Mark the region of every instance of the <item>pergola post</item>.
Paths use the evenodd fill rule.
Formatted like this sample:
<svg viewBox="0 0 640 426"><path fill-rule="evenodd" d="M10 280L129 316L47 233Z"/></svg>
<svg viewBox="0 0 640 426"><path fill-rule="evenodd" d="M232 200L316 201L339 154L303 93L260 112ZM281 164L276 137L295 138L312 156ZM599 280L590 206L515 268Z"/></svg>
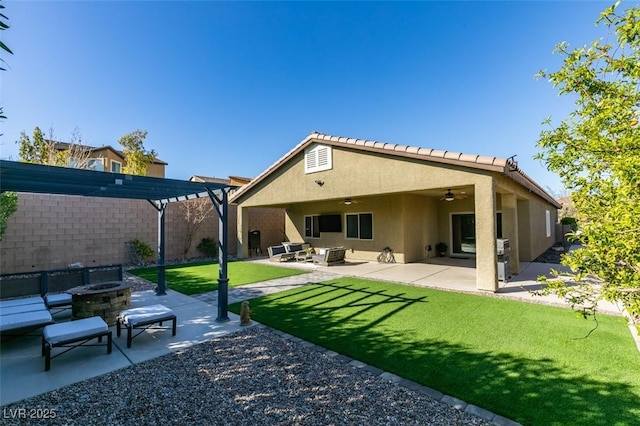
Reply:
<svg viewBox="0 0 640 426"><path fill-rule="evenodd" d="M222 190L220 199L212 191L208 191L210 196L218 214L219 219L218 246L219 247L218 254L219 271L218 282L218 315L216 319L217 322L226 322L230 320L228 316L228 283L229 281L227 272L228 256L228 194L226 190Z"/></svg>
<svg viewBox="0 0 640 426"><path fill-rule="evenodd" d="M160 201L150 203L158 210L158 258L157 265L158 283L156 291L156 296L161 296L166 295L165 266L165 216L166 208L168 204Z"/></svg>

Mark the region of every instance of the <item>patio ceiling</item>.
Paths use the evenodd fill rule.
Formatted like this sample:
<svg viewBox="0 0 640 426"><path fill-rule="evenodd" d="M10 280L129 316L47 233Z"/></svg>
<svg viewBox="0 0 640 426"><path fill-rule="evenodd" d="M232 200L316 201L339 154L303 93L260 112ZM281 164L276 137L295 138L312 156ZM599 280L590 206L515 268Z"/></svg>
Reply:
<svg viewBox="0 0 640 426"><path fill-rule="evenodd" d="M202 197L207 197L209 191L221 191L230 187L226 184L207 182L195 182L144 176L138 176L69 168L0 160L0 192L7 191L115 198L149 200L164 203L180 201Z"/></svg>

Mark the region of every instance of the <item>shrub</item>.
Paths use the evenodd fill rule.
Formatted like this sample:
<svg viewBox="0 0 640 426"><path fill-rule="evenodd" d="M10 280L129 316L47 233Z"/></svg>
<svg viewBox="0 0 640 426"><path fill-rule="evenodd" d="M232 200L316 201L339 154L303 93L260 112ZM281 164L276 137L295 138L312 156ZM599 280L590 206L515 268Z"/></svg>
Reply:
<svg viewBox="0 0 640 426"><path fill-rule="evenodd" d="M154 252L149 244L137 238L133 240L128 242L131 257L134 264L142 264L145 260L150 258L154 256Z"/></svg>
<svg viewBox="0 0 640 426"><path fill-rule="evenodd" d="M563 217L561 220L561 224L566 225L575 225L577 224L577 220L573 217L572 217L566 216L568 217Z"/></svg>
<svg viewBox="0 0 640 426"><path fill-rule="evenodd" d="M205 255L212 258L216 258L218 255L218 245L214 238L203 238L196 248L199 251Z"/></svg>

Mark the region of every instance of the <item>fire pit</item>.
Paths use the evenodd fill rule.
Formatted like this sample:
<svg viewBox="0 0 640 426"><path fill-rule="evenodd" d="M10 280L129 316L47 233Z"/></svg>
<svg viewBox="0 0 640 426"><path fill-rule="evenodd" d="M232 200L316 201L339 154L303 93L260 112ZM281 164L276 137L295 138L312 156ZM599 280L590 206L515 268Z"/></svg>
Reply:
<svg viewBox="0 0 640 426"><path fill-rule="evenodd" d="M115 325L117 317L121 311L130 308L131 300L131 285L118 281L74 287L66 291L72 295L72 315L73 319L79 319L99 316L110 326Z"/></svg>

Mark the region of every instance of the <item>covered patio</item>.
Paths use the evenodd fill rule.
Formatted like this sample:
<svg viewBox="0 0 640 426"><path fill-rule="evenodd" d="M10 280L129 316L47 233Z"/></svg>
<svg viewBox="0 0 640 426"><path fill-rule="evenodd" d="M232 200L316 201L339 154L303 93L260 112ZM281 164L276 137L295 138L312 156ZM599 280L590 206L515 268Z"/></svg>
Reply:
<svg viewBox="0 0 640 426"><path fill-rule="evenodd" d="M474 288L489 292L499 292L498 239L509 239L510 249L509 275L519 274L520 261L531 261L555 243L555 225L559 205L549 194L520 170L514 158L501 158L335 136L313 132L253 180L232 195L230 202L238 205L237 238L239 256L248 257L248 210L265 208L281 208L286 212L282 241L303 242L319 248L342 247L346 250L345 259L352 261L373 261L386 246L392 250L398 263L430 262L442 252L450 258L478 258ZM443 245L447 246L443 251L436 248Z"/></svg>

